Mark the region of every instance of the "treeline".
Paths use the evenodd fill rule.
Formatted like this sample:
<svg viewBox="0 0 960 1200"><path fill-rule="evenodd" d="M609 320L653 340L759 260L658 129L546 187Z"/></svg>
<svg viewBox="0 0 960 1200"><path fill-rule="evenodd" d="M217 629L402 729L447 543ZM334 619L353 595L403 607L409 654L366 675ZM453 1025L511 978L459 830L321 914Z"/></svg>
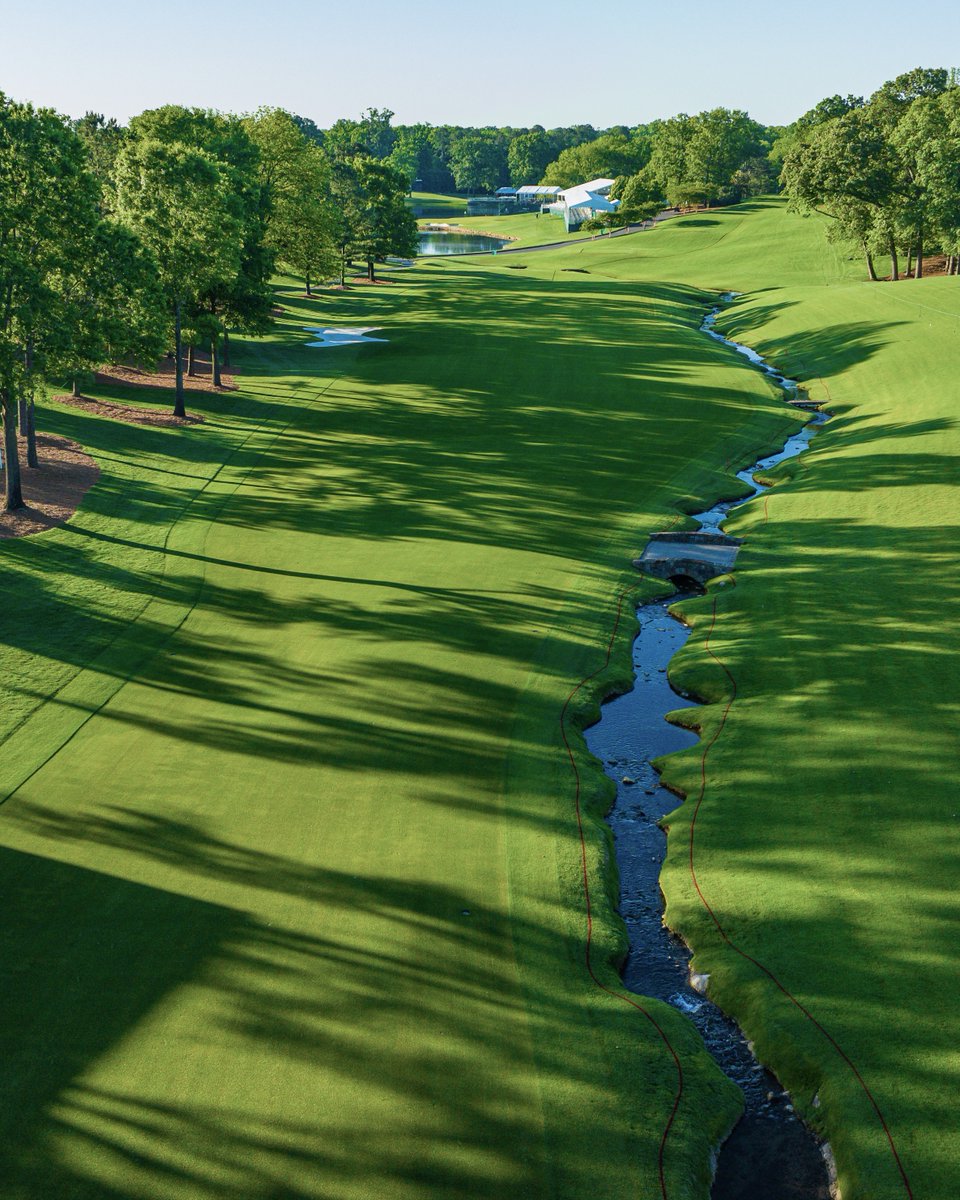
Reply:
<svg viewBox="0 0 960 1200"><path fill-rule="evenodd" d="M922 277L924 255L945 254L948 274L960 272L960 88L956 70L916 68L884 84L869 98L836 95L822 101L784 132L776 147L783 160L781 182L795 209L807 212L816 209L831 217L830 238L857 247L864 256L869 280L878 280L875 256L889 256L891 280L900 278L902 264L907 275Z"/></svg>
<svg viewBox="0 0 960 1200"><path fill-rule="evenodd" d="M742 112L719 108L693 116L684 115L631 127L619 125L601 131L585 124L546 130L540 125L531 128L392 125L393 113L387 109L369 109L357 120L341 119L326 131L305 118L297 118L304 132L335 156L351 144L390 164L421 190L433 192L490 193L500 187L543 183L565 187L599 177L630 177L643 172L646 185L658 188L665 199L698 202L738 198L750 190L768 190L775 185L777 168L768 157L780 130L761 125Z"/></svg>
<svg viewBox="0 0 960 1200"><path fill-rule="evenodd" d="M360 259L373 280L376 263L391 255L413 256L417 247L416 224L406 204L407 179L350 138L321 148L298 119L279 109L265 109L245 117L174 106L143 112L124 128L93 113L73 123L51 111L12 101L0 93L0 406L2 410L6 509L21 508L20 443L30 466L37 466L34 402L48 381L72 381L74 389L104 362L132 361L153 367L164 352L174 351L176 386L174 413L184 416L184 346L190 371L193 346L209 346L214 384L220 385L221 358L230 331L265 333L271 322L271 278L278 266L311 281L345 276L346 264Z"/></svg>

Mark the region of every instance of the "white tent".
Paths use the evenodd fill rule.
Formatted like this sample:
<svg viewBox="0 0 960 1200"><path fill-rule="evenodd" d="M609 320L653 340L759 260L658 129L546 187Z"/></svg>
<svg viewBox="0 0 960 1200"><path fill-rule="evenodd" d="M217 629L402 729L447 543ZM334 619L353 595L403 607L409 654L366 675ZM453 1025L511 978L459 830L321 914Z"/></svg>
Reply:
<svg viewBox="0 0 960 1200"><path fill-rule="evenodd" d="M620 201L609 199L609 191L615 182L613 179L599 178L577 186L563 190L558 203L551 206L552 210L563 216L568 231L576 229L585 221L599 213L615 211Z"/></svg>

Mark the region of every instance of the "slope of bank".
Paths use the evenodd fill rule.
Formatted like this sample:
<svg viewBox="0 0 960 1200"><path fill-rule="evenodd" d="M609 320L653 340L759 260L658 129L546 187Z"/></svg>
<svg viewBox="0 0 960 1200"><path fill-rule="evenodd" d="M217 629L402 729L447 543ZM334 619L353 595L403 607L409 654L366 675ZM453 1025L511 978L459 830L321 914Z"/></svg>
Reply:
<svg viewBox="0 0 960 1200"><path fill-rule="evenodd" d="M712 993L733 1013L791 1087L806 1115L826 1131L837 1153L844 1199L951 1198L960 1165L956 1077L958 1032L956 855L960 776L955 749L960 680L954 628L960 602L951 551L958 543L960 429L953 399L960 326L960 292L951 278L872 285L858 281L860 271L777 203L761 203L665 227L629 257L611 246L603 263L564 252L559 269L575 264L617 280L668 279L744 293L720 326L801 381L836 414L806 456L787 467L772 494L739 513L730 529L747 540L737 564L737 584L682 607L696 632L672 671L676 683L716 702L699 714L706 743L667 763L666 777L692 797L672 818L666 881L669 921L695 945L697 970L710 974ZM709 758L694 844L697 881L728 938L775 976L776 983L725 943L692 886L689 837L704 755L735 689L736 698Z"/></svg>

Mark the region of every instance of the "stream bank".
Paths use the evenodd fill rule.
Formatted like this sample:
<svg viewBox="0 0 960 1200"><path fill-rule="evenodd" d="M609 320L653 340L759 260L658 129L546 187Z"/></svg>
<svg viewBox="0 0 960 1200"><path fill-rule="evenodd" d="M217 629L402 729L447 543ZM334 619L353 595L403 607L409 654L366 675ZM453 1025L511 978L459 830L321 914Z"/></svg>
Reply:
<svg viewBox="0 0 960 1200"><path fill-rule="evenodd" d="M711 1198L715 1200L827 1200L833 1193L829 1152L795 1114L789 1097L775 1077L758 1062L740 1028L705 996L706 980L690 974L691 951L663 924L663 901L659 880L667 842L659 822L679 805L678 797L662 786L652 760L697 743L697 734L666 722L665 713L696 703L674 693L667 679L668 662L687 640L691 631L670 615L668 608L686 595L676 593L637 608L639 630L633 646L634 689L602 705L600 721L584 733L587 745L617 787L617 799L607 818L614 834L620 881L620 913L627 927L630 948L622 976L629 990L666 1001L690 1016L719 1067L740 1087L744 1097L744 1115L720 1151ZM699 531L715 534L729 512L767 490L752 475L803 452L827 417L818 412L802 430L788 439L782 449L736 475L753 490L746 498L718 503L693 516ZM727 339L714 329L719 305L702 321L703 332L744 355L782 389L786 403L797 401L797 384L770 367L757 353Z"/></svg>

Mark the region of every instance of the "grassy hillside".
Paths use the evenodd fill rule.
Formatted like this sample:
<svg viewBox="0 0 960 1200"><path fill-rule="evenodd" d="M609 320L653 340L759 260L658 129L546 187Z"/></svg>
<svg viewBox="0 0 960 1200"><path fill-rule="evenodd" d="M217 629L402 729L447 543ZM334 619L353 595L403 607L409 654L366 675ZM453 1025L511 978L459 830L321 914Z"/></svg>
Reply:
<svg viewBox="0 0 960 1200"><path fill-rule="evenodd" d="M715 701L697 714L709 749L705 790L693 833L697 880L728 937L767 969L820 1024L819 1029L759 969L724 942L691 886L690 827L699 793L703 746L668 761L665 775L692 798L672 819L665 881L669 920L696 948L695 967L710 974L712 993L738 1016L760 1052L794 1088L799 1106L832 1138L845 1198L951 1197L960 1160L955 1078L960 1007L956 994L956 838L960 775L955 748L960 676L953 626L959 600L950 549L958 543L956 473L960 442L954 400L960 295L954 279L867 285L859 262L848 262L779 205L762 204L677 222L626 251L622 244L565 252L557 264L581 263L594 278L667 279L744 292L721 325L800 380L836 414L807 456L780 469L777 488L731 521L731 531L744 538L735 584L682 607L696 632L671 671L677 685Z"/></svg>
<svg viewBox="0 0 960 1200"><path fill-rule="evenodd" d="M417 217L432 218L458 218L466 214L467 197L456 195L421 192L413 192L410 196L408 202Z"/></svg>
<svg viewBox="0 0 960 1200"><path fill-rule="evenodd" d="M676 221L651 233L538 254L425 263L387 282L307 301L288 288L278 332L243 348L241 391L203 400L207 423L184 431L142 430L60 408L48 423L89 446L104 474L66 528L0 548L8 601L0 621L5 709L3 844L5 994L3 1168L11 1195L85 1200L182 1197L632 1197L658 1194L658 1155L678 1085L673 1059L648 1018L590 981L574 783L559 731L560 710L575 683L601 668L619 594L636 583L627 562L648 531L731 486L729 475L798 425L756 373L696 331L710 289L744 292L726 326L831 397L838 416L787 480L735 521L748 540L709 644L737 682L737 699L710 757L696 837L699 881L739 945L773 969L857 1065L890 1128L918 1197L951 1197L958 1163L951 1081L957 1013L952 942L957 668L951 650L954 437L948 358L958 307L949 280L871 286L824 242L820 226L764 202ZM671 919L691 940L717 994L816 1113L837 1148L846 1200L906 1195L876 1115L837 1051L759 972L729 950L693 899L686 862L690 803L674 817L666 881ZM647 1004L683 1063L684 1090L663 1158L669 1198L705 1196L709 1145L735 1115L735 1101L678 1013ZM596 977L615 992L621 932L607 901L606 780L581 757ZM724 706L731 679L704 648L713 597L686 606L699 625L676 676ZM382 325L383 346L307 350L305 323ZM695 792L698 755L671 760L670 778ZM623 679L629 628L623 625L610 671L592 689Z"/></svg>
<svg viewBox="0 0 960 1200"><path fill-rule="evenodd" d="M511 248L558 242L591 239L593 235L585 231L567 232L561 219L551 214L522 213L497 216L456 217L457 226L511 239Z"/></svg>
<svg viewBox="0 0 960 1200"><path fill-rule="evenodd" d="M12 1195L68 1197L508 1197L635 1196L658 1180L657 1158L677 1089L676 1064L650 1019L591 982L584 964L585 917L572 777L560 743L560 710L575 681L596 670L618 592L636 583L627 561L647 528L671 519L677 499L715 490L724 465L778 439L788 421L760 382L696 334L699 304L689 287L646 286L434 262L371 286L305 302L291 285L277 334L243 348L240 392L193 399L207 423L180 432L119 426L72 409L56 409L48 423L90 447L104 471L80 512L64 529L0 547L7 586L2 635L6 702L20 707L4 747L3 884L9 903L0 927L8 976L3 1042L3 1174ZM684 1092L663 1160L671 1198L704 1194L710 1145L735 1116L736 1101L677 1012L649 1005L684 1066ZM607 836L592 819L586 829L595 918L592 970L614 992L621 931L605 901ZM324 351L306 348L305 323L380 324L386 344ZM583 804L592 812L607 802L606 780L587 771Z"/></svg>

